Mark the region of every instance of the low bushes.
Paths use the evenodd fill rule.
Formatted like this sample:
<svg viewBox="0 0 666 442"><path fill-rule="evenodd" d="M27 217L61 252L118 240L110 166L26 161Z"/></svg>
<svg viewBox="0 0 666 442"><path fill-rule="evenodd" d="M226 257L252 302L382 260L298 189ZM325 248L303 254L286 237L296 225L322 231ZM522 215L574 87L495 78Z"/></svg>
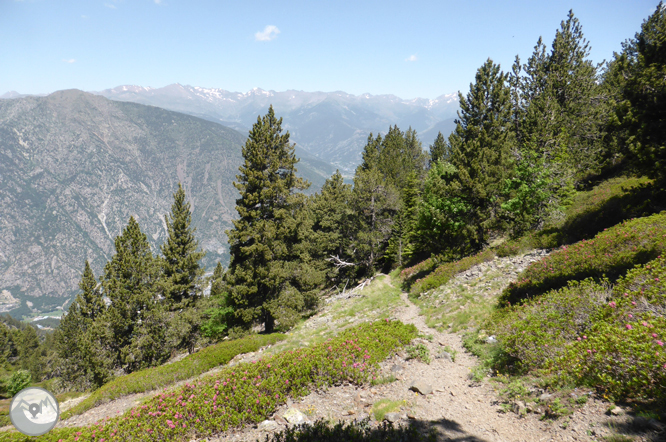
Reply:
<svg viewBox="0 0 666 442"><path fill-rule="evenodd" d="M599 284L590 279L580 282L571 282L567 287L530 300L523 304L497 312L490 322L494 324L498 339L504 351L519 360L523 369L530 370L540 369L544 374L552 374L564 384L572 383L594 387L612 399L631 398L654 401L666 400L666 293L666 258L660 257L644 265L639 265L620 278L612 289L607 280Z"/></svg>
<svg viewBox="0 0 666 442"><path fill-rule="evenodd" d="M317 345L293 351L287 351L263 359L226 368L216 374L170 392L166 391L120 417L87 428L57 429L37 439L44 441L66 441L161 440L186 440L207 437L230 428L258 422L265 419L290 397L295 398L304 396L312 389L349 382L358 384L370 381L375 375L379 362L417 336L416 327L395 321L383 320L343 331L339 336ZM16 433L0 434L0 440L33 440Z"/></svg>
<svg viewBox="0 0 666 442"><path fill-rule="evenodd" d="M467 270L475 265L485 262L491 261L495 258L495 253L488 249L471 256L467 257L460 260L439 265L436 269L426 276L420 279L416 280L410 289L410 295L416 296L431 289L441 286L447 282L458 273Z"/></svg>
<svg viewBox="0 0 666 442"><path fill-rule="evenodd" d="M207 347L176 362L142 370L116 379L99 388L89 397L62 415L62 420L75 415L80 414L98 405L126 395L158 389L201 374L215 367L225 364L239 354L253 352L264 346L276 343L287 336L281 334L273 334L269 335L252 335L241 339L224 342Z"/></svg>
<svg viewBox="0 0 666 442"><path fill-rule="evenodd" d="M652 216L627 221L605 230L590 240L584 240L569 246L564 246L543 259L530 265L523 274L522 278L505 289L500 298L500 305L515 304L544 293L549 290L563 287L571 280L580 280L590 277L598 279L608 277L612 282L636 264L645 263L666 252L666 211Z"/></svg>

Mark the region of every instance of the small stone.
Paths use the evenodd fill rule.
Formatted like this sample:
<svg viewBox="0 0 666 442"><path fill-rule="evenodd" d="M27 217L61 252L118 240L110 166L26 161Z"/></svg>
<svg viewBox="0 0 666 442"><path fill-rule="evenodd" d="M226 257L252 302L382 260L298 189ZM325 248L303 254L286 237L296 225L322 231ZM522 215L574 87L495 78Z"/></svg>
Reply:
<svg viewBox="0 0 666 442"><path fill-rule="evenodd" d="M450 354L448 352L444 351L440 351L437 357L437 358L447 360L445 361L452 362L452 358Z"/></svg>
<svg viewBox="0 0 666 442"><path fill-rule="evenodd" d="M417 419L416 418L416 415L412 413L407 413L407 418L413 420Z"/></svg>
<svg viewBox="0 0 666 442"><path fill-rule="evenodd" d="M281 416L274 416L274 422L275 420L278 424L283 425L287 424L287 421Z"/></svg>
<svg viewBox="0 0 666 442"><path fill-rule="evenodd" d="M289 408L284 414L283 416L286 421L291 424L294 425L300 424L306 421L305 415L296 408Z"/></svg>
<svg viewBox="0 0 666 442"><path fill-rule="evenodd" d="M384 420L389 422L394 423L399 421L401 417L400 413L394 412L389 412L391 413L386 413L384 417Z"/></svg>
<svg viewBox="0 0 666 442"><path fill-rule="evenodd" d="M450 391L451 396L456 396L454 392L455 391Z"/></svg>
<svg viewBox="0 0 666 442"><path fill-rule="evenodd" d="M491 336L487 338L486 338L485 342L489 344L493 344L497 342L495 336Z"/></svg>
<svg viewBox="0 0 666 442"><path fill-rule="evenodd" d="M512 410L513 408L514 413L515 413L520 416L524 416L527 412L526 408L526 404L522 401L516 401L513 405Z"/></svg>
<svg viewBox="0 0 666 442"><path fill-rule="evenodd" d="M271 431L277 429L278 425L276 421L270 420L265 420L258 424L258 429L262 430L263 431Z"/></svg>
<svg viewBox="0 0 666 442"><path fill-rule="evenodd" d="M419 393L423 395L425 395L432 394L433 390L432 386L422 381L416 380L411 382L411 384L409 388L411 390Z"/></svg>
<svg viewBox="0 0 666 442"><path fill-rule="evenodd" d="M547 402L551 400L552 398L552 394L544 393L539 396L539 400L542 402Z"/></svg>
<svg viewBox="0 0 666 442"><path fill-rule="evenodd" d="M634 426L639 429L646 429L648 426L648 419L644 417L640 416L638 416L634 418L633 423Z"/></svg>
<svg viewBox="0 0 666 442"><path fill-rule="evenodd" d="M365 412L362 412L358 414L355 419L357 421L362 421L366 419L370 418L370 416L369 414Z"/></svg>
<svg viewBox="0 0 666 442"><path fill-rule="evenodd" d="M610 410L610 414L616 416L622 415L624 412L625 411L621 408L617 406Z"/></svg>
<svg viewBox="0 0 666 442"><path fill-rule="evenodd" d="M353 415L357 412L354 410L347 410L344 415L349 416Z"/></svg>
<svg viewBox="0 0 666 442"><path fill-rule="evenodd" d="M391 367L391 372L394 374L401 373L404 369L402 366L395 364Z"/></svg>

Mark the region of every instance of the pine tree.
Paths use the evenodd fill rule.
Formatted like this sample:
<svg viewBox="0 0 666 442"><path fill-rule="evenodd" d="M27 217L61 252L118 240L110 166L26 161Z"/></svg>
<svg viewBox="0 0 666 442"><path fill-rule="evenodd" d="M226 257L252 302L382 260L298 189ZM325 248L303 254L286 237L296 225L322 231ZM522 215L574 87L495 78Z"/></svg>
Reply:
<svg viewBox="0 0 666 442"><path fill-rule="evenodd" d="M509 88L506 82L507 77L493 61L488 59L477 72L474 84L470 84L470 91L466 97L460 95L460 109L456 129L449 139L452 149L451 162L457 171L457 179L460 184L460 196L468 207L467 220L467 236L473 249L478 251L488 240L488 230L497 226L501 213L502 195L506 179L510 178L512 167L511 154L515 140L512 128L512 113Z"/></svg>
<svg viewBox="0 0 666 442"><path fill-rule="evenodd" d="M625 153L643 173L656 180L662 188L666 182L666 99L666 6L661 1L655 11L641 26L641 30L636 36L625 43L622 54L616 54L613 64L617 86L620 90L621 95L615 111L618 120L617 124L622 144L626 146Z"/></svg>
<svg viewBox="0 0 666 442"><path fill-rule="evenodd" d="M360 265L362 272L369 274L375 271L384 254L393 229L394 219L401 206L400 194L393 184L389 183L377 167L364 170L359 166L355 175L351 206L356 215L355 237L353 243L354 252L353 261Z"/></svg>
<svg viewBox="0 0 666 442"><path fill-rule="evenodd" d="M76 301L78 306L79 312L82 317L89 321L94 321L103 313L106 308L101 294L98 288L98 284L87 259L84 266L84 271L79 286L81 292L77 297Z"/></svg>
<svg viewBox="0 0 666 442"><path fill-rule="evenodd" d="M158 364L168 357L168 352L160 347L162 353L150 355L154 359L143 359L139 357L145 353L142 348L147 342L141 332L146 332L146 326L139 326L146 321L153 326L152 316L161 316L161 305L157 304L156 292L160 272L156 260L153 256L146 236L141 230L134 217L130 217L129 223L115 240L116 253L106 265L101 282L104 293L110 299L111 303L104 316L104 320L108 327L110 340L108 344L113 352L118 363L125 365L127 371L133 371L146 366ZM164 324L151 328L150 332L156 334L150 338L161 345L164 341Z"/></svg>
<svg viewBox="0 0 666 442"><path fill-rule="evenodd" d="M162 274L161 286L170 310L176 310L193 306L199 295L197 286L201 284L201 280L204 270L200 267L199 262L205 255L199 248L194 235L196 229L191 226L191 218L190 203L186 201L185 191L179 182L177 192L173 195L174 199L170 214L164 216L168 234L167 241L161 246L162 256L161 260Z"/></svg>
<svg viewBox="0 0 666 442"><path fill-rule="evenodd" d="M224 269L218 261L211 279L211 285L210 294L208 298L208 305L205 311L206 319L201 328L204 335L209 337L216 338L222 337L226 334L230 324L233 311L230 305L228 293L225 290L223 276L224 278Z"/></svg>
<svg viewBox="0 0 666 442"><path fill-rule="evenodd" d="M353 212L350 206L352 194L352 186L344 183L341 173L337 170L323 185L320 193L316 194L311 203L314 219L313 227L314 235L313 239L318 258L329 263L327 266L330 270L328 276L332 282L337 282L342 276L347 276L354 270L355 264L352 260L351 240L354 235Z"/></svg>
<svg viewBox="0 0 666 442"><path fill-rule="evenodd" d="M440 131L438 134L434 142L430 147L430 154L429 167L430 167L439 160L448 161L450 154L450 148L445 138Z"/></svg>
<svg viewBox="0 0 666 442"><path fill-rule="evenodd" d="M273 332L277 319L284 327L301 311L307 308L310 301L297 289L300 279L308 276L301 272L301 262L294 260L294 241L297 236L298 223L295 219L302 204L302 195L294 194L295 190L305 190L310 184L295 176L297 159L294 154L294 146L289 144L289 133L282 134L282 119L276 119L272 105L265 116L257 119L243 148L244 163L240 166L235 187L240 191L240 198L235 201L239 219L233 221L234 228L227 232L230 244L231 262L225 277L236 322L240 328L246 329L256 322L263 323L267 332Z"/></svg>

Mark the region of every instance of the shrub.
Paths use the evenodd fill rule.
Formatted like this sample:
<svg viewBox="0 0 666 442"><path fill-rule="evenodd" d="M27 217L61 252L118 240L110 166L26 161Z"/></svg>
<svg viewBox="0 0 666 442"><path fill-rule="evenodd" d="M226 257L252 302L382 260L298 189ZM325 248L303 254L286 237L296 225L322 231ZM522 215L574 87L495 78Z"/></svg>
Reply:
<svg viewBox="0 0 666 442"><path fill-rule="evenodd" d="M610 296L609 284L599 284L590 279L582 281L571 281L566 288L550 292L523 304L504 309L494 314L486 327L495 333L503 348L510 355L518 359L527 369L544 368L548 366L565 351L567 345L584 335L584 331L592 325L592 319L600 307L606 304L606 298Z"/></svg>
<svg viewBox="0 0 666 442"><path fill-rule="evenodd" d="M410 290L410 295L418 295L429 290L440 286L447 283L456 274L467 270L475 265L485 262L492 261L495 257L495 253L489 249L487 249L472 256L466 257L460 260L443 264L437 267L434 271L423 278L415 281Z"/></svg>
<svg viewBox="0 0 666 442"><path fill-rule="evenodd" d="M266 436L265 442L336 442L340 441L377 442L401 442L405 441L416 442L436 442L438 433L433 429L425 433L418 430L415 426L401 427L394 427L390 422L382 422L378 427L371 427L368 420L358 422L346 423L340 422L332 426L319 419L313 424L307 424L297 427L288 428L271 436Z"/></svg>
<svg viewBox="0 0 666 442"><path fill-rule="evenodd" d="M60 441L143 440L188 440L208 437L232 427L239 427L264 420L289 398L303 397L312 389L320 389L346 382L357 384L368 382L379 370L379 362L418 335L416 327L395 321L384 320L373 323L366 323L354 329L345 330L338 337L313 346L293 351L287 351L262 359L225 368L213 375L182 386L172 391L165 391L119 417L85 428L56 429L37 439L41 441ZM15 433L0 434L0 440L33 440Z"/></svg>
<svg viewBox="0 0 666 442"><path fill-rule="evenodd" d="M652 216L627 221L601 232L591 240L584 240L569 246L565 246L529 266L520 280L509 285L500 298L500 305L515 304L554 289L564 287L569 280L581 280L591 277L600 279L606 276L611 280L615 280L633 266L647 262L666 252L666 212Z"/></svg>
<svg viewBox="0 0 666 442"><path fill-rule="evenodd" d="M93 407L126 395L158 389L198 375L218 366L225 364L239 354L253 352L264 346L272 344L287 337L281 334L272 334L270 335L252 335L238 340L228 341L207 347L176 362L142 370L116 379L99 388L89 397L62 415L63 419L82 413Z"/></svg>
<svg viewBox="0 0 666 442"><path fill-rule="evenodd" d="M418 343L418 344L410 346L406 348L407 360L416 359L429 365L431 361L429 349L423 343Z"/></svg>
<svg viewBox="0 0 666 442"><path fill-rule="evenodd" d="M25 388L29 386L32 381L32 377L29 371L25 370L17 370L10 375L6 382L7 391L12 397Z"/></svg>
<svg viewBox="0 0 666 442"><path fill-rule="evenodd" d="M659 258L644 265L638 266L621 278L613 291L613 298L598 314L595 322L586 333L586 340L576 341L557 362L563 379L572 379L595 387L612 399L635 398L647 400L666 399L666 272L666 258Z"/></svg>

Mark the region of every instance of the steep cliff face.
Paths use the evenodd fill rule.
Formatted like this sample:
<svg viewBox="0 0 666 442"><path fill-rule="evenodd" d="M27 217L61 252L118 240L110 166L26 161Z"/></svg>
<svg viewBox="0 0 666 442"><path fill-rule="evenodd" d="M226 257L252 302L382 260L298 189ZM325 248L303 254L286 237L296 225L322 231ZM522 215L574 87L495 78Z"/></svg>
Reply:
<svg viewBox="0 0 666 442"><path fill-rule="evenodd" d="M218 259L227 264L229 258L225 230L231 227L237 193L232 184L242 160L241 149L246 135L212 122L150 106L117 102L76 90L66 90L44 97L27 97L0 101L0 291L6 290L21 302L21 306L11 311L13 316L48 311L65 304L76 291L84 262L87 258L98 276L114 252L113 241L132 215L136 218L152 243L155 253L166 237L164 215L169 212L178 181L182 182L193 209L193 220L201 246L207 253L205 263L210 269Z"/></svg>

